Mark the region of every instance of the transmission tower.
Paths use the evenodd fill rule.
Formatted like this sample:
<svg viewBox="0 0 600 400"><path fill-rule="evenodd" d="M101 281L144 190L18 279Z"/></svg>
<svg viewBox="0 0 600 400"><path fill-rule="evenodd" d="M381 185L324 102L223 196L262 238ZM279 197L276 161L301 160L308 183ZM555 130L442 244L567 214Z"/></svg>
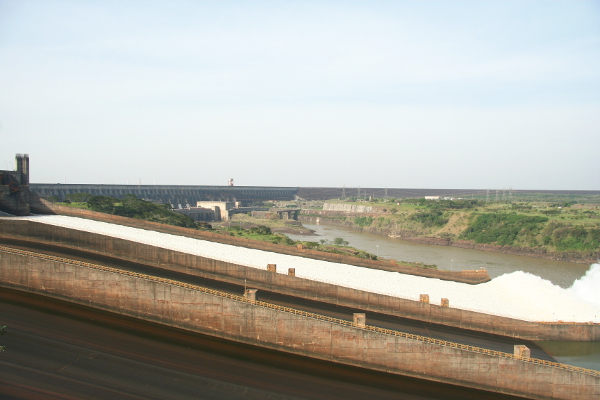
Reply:
<svg viewBox="0 0 600 400"><path fill-rule="evenodd" d="M490 192L488 188L486 196L486 203L490 202L489 201L489 192Z"/></svg>
<svg viewBox="0 0 600 400"><path fill-rule="evenodd" d="M499 200L499 190L496 190L495 200L496 204Z"/></svg>
<svg viewBox="0 0 600 400"><path fill-rule="evenodd" d="M345 185L344 183L342 194L342 199L346 200L345 199Z"/></svg>

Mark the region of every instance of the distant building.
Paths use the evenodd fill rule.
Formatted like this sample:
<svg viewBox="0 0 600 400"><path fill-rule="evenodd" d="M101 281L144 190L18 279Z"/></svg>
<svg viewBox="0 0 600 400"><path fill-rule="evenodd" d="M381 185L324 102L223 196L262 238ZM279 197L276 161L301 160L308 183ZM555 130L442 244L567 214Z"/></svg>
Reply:
<svg viewBox="0 0 600 400"><path fill-rule="evenodd" d="M195 207L190 207L179 209L175 209L174 211L188 216L197 221L213 222L228 222L234 214L249 214L255 211L267 211L269 208L259 207L242 207L241 202L213 201L198 201Z"/></svg>
<svg viewBox="0 0 600 400"><path fill-rule="evenodd" d="M198 201L196 205L198 209L199 208L210 209L214 212L214 221L229 221L230 214L229 210L239 207L238 202L214 201Z"/></svg>
<svg viewBox="0 0 600 400"><path fill-rule="evenodd" d="M192 207L188 208L178 209L172 210L178 213L185 215L197 221L211 222L216 220L215 216L215 212L213 209L197 207Z"/></svg>
<svg viewBox="0 0 600 400"><path fill-rule="evenodd" d="M268 210L259 210L251 212L252 217L264 219L271 219L298 220L298 216L300 211L301 210L297 208L293 209L288 208L280 209L273 208Z"/></svg>

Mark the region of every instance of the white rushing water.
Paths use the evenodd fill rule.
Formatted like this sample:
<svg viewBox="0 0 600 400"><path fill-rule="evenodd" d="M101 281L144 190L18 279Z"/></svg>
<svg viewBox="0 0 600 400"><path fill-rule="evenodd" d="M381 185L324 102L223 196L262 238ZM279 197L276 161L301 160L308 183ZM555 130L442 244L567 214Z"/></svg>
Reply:
<svg viewBox="0 0 600 400"><path fill-rule="evenodd" d="M111 236L173 250L266 270L267 264L277 264L278 273L287 273L288 268L295 268L298 277L414 300L418 300L421 294L429 294L431 304L440 304L442 298L448 298L451 307L531 321L600 322L600 265L594 264L585 276L575 282L571 288L565 289L537 276L520 271L502 275L484 284L473 285L378 270L240 247L84 219L64 216L35 216L18 218Z"/></svg>
<svg viewBox="0 0 600 400"><path fill-rule="evenodd" d="M575 281L568 291L576 297L586 302L594 305L600 308L600 264L593 264L583 277Z"/></svg>

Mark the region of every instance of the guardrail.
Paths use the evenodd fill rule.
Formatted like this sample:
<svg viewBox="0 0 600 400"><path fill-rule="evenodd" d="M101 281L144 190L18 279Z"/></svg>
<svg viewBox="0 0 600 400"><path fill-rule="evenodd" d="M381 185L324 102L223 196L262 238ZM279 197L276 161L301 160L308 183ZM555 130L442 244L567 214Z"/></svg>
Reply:
<svg viewBox="0 0 600 400"><path fill-rule="evenodd" d="M94 264L76 260L23 250L4 246L0 246L0 252L10 253L89 268L108 272L176 286L198 291L212 295L248 303L262 307L302 316L313 319L380 333L419 341L467 351L499 357L508 358L536 364L543 365L600 377L600 371L593 370L534 358L521 357L513 354L452 342L378 327L368 325L360 326L351 321L341 319L295 309L261 301L253 300L237 295L187 283L170 279Z"/></svg>

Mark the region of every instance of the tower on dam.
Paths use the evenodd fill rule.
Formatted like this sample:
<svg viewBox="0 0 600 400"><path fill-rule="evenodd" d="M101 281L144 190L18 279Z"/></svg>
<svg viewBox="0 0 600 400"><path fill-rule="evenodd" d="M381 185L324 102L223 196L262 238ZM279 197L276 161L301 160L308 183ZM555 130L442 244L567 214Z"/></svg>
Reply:
<svg viewBox="0 0 600 400"><path fill-rule="evenodd" d="M13 171L5 170L0 170L0 211L16 215L29 215L30 211L31 195L29 187L29 154L16 154L15 160L17 168Z"/></svg>

